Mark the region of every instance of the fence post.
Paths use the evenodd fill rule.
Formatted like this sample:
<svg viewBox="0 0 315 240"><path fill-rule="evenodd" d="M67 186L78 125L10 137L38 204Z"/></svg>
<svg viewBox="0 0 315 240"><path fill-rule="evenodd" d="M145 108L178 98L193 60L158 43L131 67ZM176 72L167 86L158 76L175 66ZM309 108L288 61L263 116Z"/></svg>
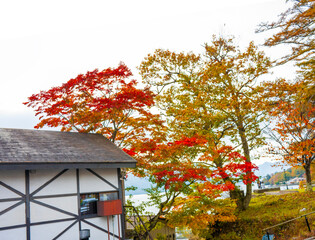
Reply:
<svg viewBox="0 0 315 240"><path fill-rule="evenodd" d="M305 220L309 231L311 232L310 226L307 218L305 214Z"/></svg>

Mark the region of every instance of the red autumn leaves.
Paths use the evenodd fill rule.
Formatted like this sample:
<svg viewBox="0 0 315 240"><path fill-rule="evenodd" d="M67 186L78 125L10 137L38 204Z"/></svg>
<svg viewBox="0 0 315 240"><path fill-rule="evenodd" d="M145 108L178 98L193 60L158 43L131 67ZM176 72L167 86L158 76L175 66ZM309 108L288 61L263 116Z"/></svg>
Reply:
<svg viewBox="0 0 315 240"><path fill-rule="evenodd" d="M226 163L221 167L215 168L203 165L190 159L189 155L193 154L194 148L203 147L207 141L196 135L190 138L185 136L178 140L171 142L157 144L150 141L146 148L136 150L135 148L131 149L124 149L124 151L132 156L137 157L137 151L138 153L139 164L145 168L151 170L152 175L157 183L163 185L167 189L173 188L177 190L195 182L205 184L215 190L226 191L235 189L235 183L241 181L245 184L251 183L258 178L253 172L253 170L258 168L253 164L247 161L240 153L233 151L231 147L221 147L216 152L216 156L226 157ZM159 159L163 159L163 164ZM204 157L199 158L204 160ZM209 182L216 182L213 184Z"/></svg>
<svg viewBox="0 0 315 240"><path fill-rule="evenodd" d="M128 79L133 75L125 64L121 64L116 68L108 68L101 71L97 70L81 74L58 87L32 95L24 104L35 109L36 116L39 116L40 121L34 128L41 128L45 126L52 127L61 127L61 131L70 131L75 130L81 132L94 132L102 134L114 142L118 145L125 144L136 136L140 136L145 130L146 126L150 125L155 119L154 115L150 113L149 109L153 104L153 94L148 88L140 89L137 86L137 81Z"/></svg>
<svg viewBox="0 0 315 240"><path fill-rule="evenodd" d="M138 167L143 169L156 180L157 184L164 185L165 189L173 188L177 190L191 183L199 182L205 183L215 179L216 183L210 186L214 189L232 190L236 181L242 180L246 184L258 178L251 172L255 166L247 162L245 158L229 147L220 147L214 155L223 155L228 161L221 167L214 168L200 164L195 161L198 154L195 149L204 147L207 143L205 139L197 135L190 137L184 136L180 138L172 137L173 141L166 141L168 133L158 133L156 129L163 131L163 122L159 116L151 113L150 108L154 105L153 94L148 88L138 89L136 80L130 80L132 73L123 63L116 68L108 68L101 71L97 70L81 74L58 87L32 95L24 104L35 109L36 115L40 116L40 122L34 127L39 128L46 126L53 127L61 127L62 131L96 132L102 134L120 146L128 154L138 159ZM150 135L163 137L150 138ZM199 158L206 159L206 155Z"/></svg>

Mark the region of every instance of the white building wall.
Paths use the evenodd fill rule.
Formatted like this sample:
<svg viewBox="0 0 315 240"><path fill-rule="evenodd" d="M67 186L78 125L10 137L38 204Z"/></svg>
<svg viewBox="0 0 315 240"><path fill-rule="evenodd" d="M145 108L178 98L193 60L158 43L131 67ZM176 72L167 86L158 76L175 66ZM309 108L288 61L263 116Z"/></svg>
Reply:
<svg viewBox="0 0 315 240"><path fill-rule="evenodd" d="M25 240L26 238L26 228L16 228L18 229L14 229L2 231L0 233L0 239L3 240Z"/></svg>
<svg viewBox="0 0 315 240"><path fill-rule="evenodd" d="M0 181L1 181L10 186L14 188L24 194L25 192L25 176L24 171L18 170L3 170L1 171L0 172ZM0 186L0 198L13 198L18 197L20 196L16 194L11 191L8 190L2 186Z"/></svg>
<svg viewBox="0 0 315 240"><path fill-rule="evenodd" d="M57 223L41 225L31 227L31 240L50 240L54 238L68 226L72 223L70 222L60 222L62 223ZM77 222L71 229L70 229L57 240L75 240L79 239L79 226Z"/></svg>
<svg viewBox="0 0 315 240"><path fill-rule="evenodd" d="M10 170L6 170L4 171L0 171L0 181L9 186L19 191L23 194L25 194L25 176L24 171ZM0 228L15 225L25 224L25 206L26 205L22 204L17 207L1 215L0 216ZM0 240L11 240L15 239L17 240L21 239L25 240L25 228L20 228L16 229L6 230L0 232ZM15 193L0 185L0 199L21 198L21 196ZM9 202L0 202L0 212L1 212L20 201L11 201Z"/></svg>
<svg viewBox="0 0 315 240"><path fill-rule="evenodd" d="M109 191L117 191L116 189L109 185L105 183L100 179L88 171L83 169L80 173L80 189L80 193L89 193ZM108 181L116 187L119 188L118 180L117 169L91 169L96 173ZM108 239L108 235L102 231L92 227L88 224L82 223L82 229L90 229L91 233L91 240L105 239L104 236ZM118 217L119 219L119 224L121 228L121 222L120 217L116 216L109 216L109 224L110 232L114 232L118 236L122 234L120 228L118 232ZM90 222L98 226L100 226L106 230L108 229L107 221L107 217L95 217L97 218L88 219ZM111 236L110 234L110 239L118 239Z"/></svg>
<svg viewBox="0 0 315 240"><path fill-rule="evenodd" d="M80 192L83 193L101 192L108 191L115 191L115 189L111 186L105 183L99 178L87 170L83 169L81 170L80 171ZM93 171L108 181L116 187L118 188L118 182L117 169L92 169Z"/></svg>
<svg viewBox="0 0 315 240"><path fill-rule="evenodd" d="M76 175L76 170L68 170L68 171L64 173L52 182L47 186L38 192L35 196L51 195L56 194L62 194L75 193L77 192ZM62 171L60 170L46 169L44 170L32 170L30 173L30 191L31 193L37 189L45 183L54 177L59 173Z"/></svg>
<svg viewBox="0 0 315 240"><path fill-rule="evenodd" d="M25 204L22 204L0 216L0 228L2 227L6 227L14 225L18 225L25 224ZM11 202L1 202L0 205L0 211L2 211L11 206L17 203L19 201L15 201ZM1 232L0 235L0 239L2 239L1 236Z"/></svg>
<svg viewBox="0 0 315 240"><path fill-rule="evenodd" d="M78 215L77 185L76 170L69 170L34 195L36 201L58 208L76 215ZM80 175L79 173L80 182L79 186L81 194L88 193L94 193L112 191L117 191L114 187L106 183L90 172L84 169L80 169ZM59 212L33 202L30 203L30 219L31 223L39 223L45 221L51 221L75 217ZM31 226L31 239L36 240L51 239L57 235L75 221L69 221ZM6 170L0 172L0 181L25 194L25 171ZM25 224L25 205L24 203L0 216L0 228L9 226ZM30 172L30 194L61 172L63 170L37 170ZM13 240L26 239L26 227L0 231L0 240ZM118 182L117 169L92 169L98 174L105 179L118 188ZM90 229L91 233L90 240L96 239L107 239L107 234L87 224L82 223L82 229ZM58 239L63 239L68 240L79 239L79 225L77 223ZM0 185L0 199L19 198L20 196ZM90 222L98 226L107 230L107 217L96 217L87 219ZM118 216L109 217L110 231L121 236L121 229L118 230ZM10 206L14 205L17 201L0 202L0 212ZM73 196L46 198L49 195L58 195L60 194L76 194ZM121 221L119 223L121 228Z"/></svg>
<svg viewBox="0 0 315 240"><path fill-rule="evenodd" d="M83 223L82 224L82 229L90 229L91 235L90 240L107 239L113 240L117 240L118 238L111 235L110 234L108 238L108 234L102 231L92 227L90 225ZM110 216L108 217L109 221L109 228L110 232L116 234L114 235L119 236L119 233L122 240L122 238L121 231L118 231L118 218L119 220L119 224L121 227L120 217L116 216ZM90 222L98 226L102 226L106 231L108 228L107 221L107 217L99 217L97 218L89 219L89 223Z"/></svg>

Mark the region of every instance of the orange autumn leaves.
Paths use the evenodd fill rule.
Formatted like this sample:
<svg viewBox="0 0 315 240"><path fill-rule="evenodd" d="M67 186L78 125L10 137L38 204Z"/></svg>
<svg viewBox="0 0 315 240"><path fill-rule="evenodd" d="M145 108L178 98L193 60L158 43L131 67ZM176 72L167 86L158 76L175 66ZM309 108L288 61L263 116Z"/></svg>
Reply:
<svg viewBox="0 0 315 240"><path fill-rule="evenodd" d="M214 201L210 198L208 198L202 195L191 195L187 197L178 197L174 208L168 218L171 225L176 226L187 226L192 229L194 233L202 232L204 230L209 232L208 226L211 226L218 222L233 222L237 220L237 217L233 214L234 210L234 207L228 199L218 201Z"/></svg>
<svg viewBox="0 0 315 240"><path fill-rule="evenodd" d="M52 127L61 127L62 131L92 132L101 134L108 138L120 147L127 153L138 160L137 168L133 173L138 176L147 176L160 192L154 192L156 200L162 192L168 201L159 203L160 210L156 217L169 215L173 207L177 207L177 213L182 210L181 214L187 214L187 208L181 207L177 200L181 195L185 195L187 200L202 197L206 202L218 198L222 192L236 190L235 184L239 181L249 184L257 178L253 173L254 165L234 149L223 144L220 140L221 132L213 132L216 122L220 123L224 118L207 114L204 118L200 118L200 112L194 111L203 105L206 95L197 96L197 108L187 102L184 95L182 109L186 110L182 117L187 120L195 114L200 120L194 122L194 128L202 130L192 133L193 125L183 128L179 125L169 122L165 115L153 114L152 107L161 107L156 102L158 96L147 87L140 89L135 80L131 79L132 73L123 63L116 68L108 68L101 71L97 70L81 74L58 87L32 95L25 104L30 107L34 108L36 115L40 117L40 122L36 125L37 129L45 126ZM225 212L220 215L223 220L228 212L231 219L233 218L233 207L221 209L216 201L211 208L217 208L217 212ZM205 213L200 212L193 217L204 217L204 222L214 217L210 211L206 217ZM152 221L147 228L152 229L156 226L156 222ZM208 126L202 125L204 120ZM200 205L197 200L196 207ZM187 109L185 104L190 105ZM218 165L213 162L219 161ZM215 219L219 219L217 214ZM192 112L188 113L189 108ZM205 228L206 225L200 227Z"/></svg>
<svg viewBox="0 0 315 240"><path fill-rule="evenodd" d="M314 120L315 116L314 107L314 42L313 38L314 24L314 0L297 1L291 0L294 4L291 9L282 14L277 22L262 24L260 30L279 29L280 31L267 40L265 44L271 46L284 43L292 46L291 54L283 57L278 63L283 63L293 60L300 61L302 81L295 83L279 80L269 84L264 84L263 75L269 71L273 63L251 42L243 52L235 45L232 38L213 37L212 42L204 45L204 54L185 53L159 49L145 58L139 67L141 77L149 87L139 88L136 81L131 79L132 73L123 63L116 68L108 68L101 71L96 70L79 75L61 86L32 95L25 104L33 108L40 120L36 127L61 127L62 131L94 132L102 134L122 148L125 152L138 160L138 166L134 173L138 176L147 176L160 192L156 191L153 198L158 199L160 210L156 217L165 216L172 222L198 229L206 228L218 221L235 221L234 213L235 207L226 201L215 201L224 191L229 191L231 196L237 196L236 203L240 211L247 208L251 199L252 183L258 178L252 173L256 167L251 161L252 149L265 145L262 126L270 117L276 120L274 131L280 136L279 141L283 160L292 165L302 165L308 170L315 157ZM235 183L242 181L246 186L245 196ZM156 220L148 224L149 231L155 227ZM166 201L162 203L161 194L166 197Z"/></svg>
<svg viewBox="0 0 315 240"><path fill-rule="evenodd" d="M309 190L311 190L311 184L312 180L311 175L311 165L315 158L315 126L314 81L310 81L309 76L301 75L299 79L294 82L290 82L285 80L279 80L272 84L265 85L269 88L269 93L273 100L272 108L270 112L272 119L276 122L273 131L274 132L273 137L279 145L277 146L272 146L271 151L276 153L281 157L280 160L292 166L303 166L306 173L306 180Z"/></svg>
<svg viewBox="0 0 315 240"><path fill-rule="evenodd" d="M158 49L144 59L139 68L143 80L150 85L157 95L155 99L161 113L166 117L167 125L175 136L185 135L190 137L197 134L207 140L206 146L198 149L193 157L204 158L201 164L216 169L223 168L229 161L224 154L219 154L220 148L230 145L237 151L241 152L249 163L251 162L251 150L264 144L261 127L266 118L267 111L263 108L267 101L261 96L264 90L261 85L263 74L267 73L271 65L271 61L251 42L246 49L241 49L235 45L233 38L214 37L209 44L205 44L203 53L199 54L180 52L173 52L163 49ZM250 179L252 174L247 173L247 186L245 198L240 198L241 194L233 194L238 197L239 207L242 211L247 208L251 199L252 187Z"/></svg>
<svg viewBox="0 0 315 240"><path fill-rule="evenodd" d="M41 118L38 128L45 126L54 127L59 126L65 131L93 132L102 134L120 146L124 151L138 160L138 165L135 174L139 176L149 176L152 182L175 198L182 193L189 195L195 185L205 184L204 188L209 196L217 197L220 192L233 190L235 182L242 181L249 186L256 177L252 172L254 167L251 163L249 151L243 151L246 158L238 154L236 149L225 146L224 139L230 139L234 143L245 143L244 147L248 150L246 136L254 141L253 145L260 144L259 137L256 137L261 119L260 115L255 113L258 92L253 85L257 77L267 71L270 61L251 43L244 53L234 47L231 39L213 38L213 44L206 47L207 57L203 59L193 54L175 54L168 51L158 51L159 55L146 61L162 61L159 63L143 63L141 70L145 78L160 76L167 85L165 94L158 91L153 94L149 88L138 89L136 81L130 80L131 72L123 63L116 68L109 68L102 71L97 70L80 75L59 87L33 95L26 104L34 109ZM150 80L151 90L156 86L163 88L159 81ZM157 108L160 115L151 112L153 106ZM156 73L158 66L164 72ZM239 81L239 74L243 80L243 86Z"/></svg>
<svg viewBox="0 0 315 240"><path fill-rule="evenodd" d="M281 146L282 150L286 152L284 155L284 160L292 164L296 163L296 164L300 163L302 158L312 158L315 153L315 138L311 136L314 130L314 124L315 106L309 103L299 104L300 103L291 104L279 102L277 109L281 109L283 112L282 117L282 121L278 122L275 129L280 135L283 142L289 143L289 146Z"/></svg>
<svg viewBox="0 0 315 240"><path fill-rule="evenodd" d="M280 14L278 20L270 23L261 23L257 32L262 32L272 30L276 30L276 32L269 38L265 41L265 46L274 46L283 44L291 46L291 50L290 54L283 56L278 63L282 64L292 60L297 61L301 61L303 62L312 57L315 48L314 35L315 8L315 4L314 0L289 0L286 2L292 3L290 8L284 12Z"/></svg>

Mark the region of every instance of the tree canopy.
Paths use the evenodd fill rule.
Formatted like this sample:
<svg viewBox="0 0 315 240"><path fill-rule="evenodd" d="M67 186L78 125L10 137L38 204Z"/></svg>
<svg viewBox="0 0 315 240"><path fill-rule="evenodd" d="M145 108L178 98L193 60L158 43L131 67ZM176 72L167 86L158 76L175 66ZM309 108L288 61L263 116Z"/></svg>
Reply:
<svg viewBox="0 0 315 240"><path fill-rule="evenodd" d="M140 88L137 81L133 79L130 69L122 63L117 67L91 71L78 76L57 87L30 96L24 104L34 109L40 121L34 128L51 127L60 127L62 131L92 132L102 134L120 147L128 154L138 160L137 168L133 172L136 176L149 178L153 186L148 190L149 196L149 203L158 206L158 213L150 217L147 223L148 230L155 228L162 217L166 217L169 222L181 226L187 226L198 232L221 221L235 221L234 200L239 211L247 209L252 196L252 184L257 178L253 171L256 167L252 162L254 149L266 144L262 131L263 124L268 120L274 120L273 137L280 144L272 149L281 154L283 161L292 165L302 165L305 169L308 186L312 183L310 169L315 157L315 147L314 28L314 19L315 13L313 0L288 0L292 5L277 21L270 23L262 23L257 31L262 32L274 29L275 34L264 42L266 46L286 44L291 46L291 53L280 59L277 64L295 61L300 68L294 81L279 79L272 82L265 82L263 78L273 64L251 41L245 50L235 45L233 38L213 37L211 42L204 44L202 54L178 52L162 49L157 49L143 60L139 68L145 87ZM229 192L230 199L218 200L223 192ZM242 181L246 186L246 194L236 185Z"/></svg>
<svg viewBox="0 0 315 240"><path fill-rule="evenodd" d="M296 75L291 80L278 79L271 83L267 84L270 91L270 97L275 101L271 106L270 114L275 120L275 127L271 133L273 139L277 141L280 146L273 152L281 154L283 160L293 166L297 164L304 165L308 187L310 191L311 179L310 166L314 158L314 109L315 105L314 99L315 93L314 89L315 65L315 40L314 36L315 24L315 2L312 0L287 0L292 5L288 10L280 14L278 21L271 23L262 23L257 31L259 32L275 30L272 36L266 40L265 45L270 47L278 45L286 45L291 46L291 52L277 61L279 65L290 61L295 62L299 68Z"/></svg>
<svg viewBox="0 0 315 240"><path fill-rule="evenodd" d="M187 212L188 203L178 198L185 195L189 199L198 199L194 197L200 195L207 202L213 202L214 207L217 203L213 200L219 197L222 192L235 189L235 185L238 181L242 181L246 184L252 181L255 177L252 173L254 166L250 162L246 162L244 157L232 148L218 143L215 148L210 148L212 156L223 159L218 166L213 167L203 164L208 157L209 151L200 156L200 149L209 149L209 142L206 135L201 135L197 132L192 136L192 132L174 131L175 127L166 115L163 119L159 114L152 114L152 108L155 103L155 94L147 88L139 89L135 80L130 80L131 72L123 63L116 68L110 68L100 71L96 70L79 75L58 87L32 95L24 104L35 109L36 115L40 116L40 122L34 127L39 128L44 126L59 127L64 131L92 132L102 134L121 147L124 151L138 160L137 168L132 172L137 176L149 178L152 183L152 188L148 190L150 202L158 207L159 211L147 223L149 231L156 227L162 216L168 216L176 206L177 212ZM233 211L222 211L217 207L217 211L205 213L196 211L194 216L203 219L201 228L206 228L208 224L213 224L213 219L235 219Z"/></svg>
<svg viewBox="0 0 315 240"><path fill-rule="evenodd" d="M35 109L36 116L39 116L40 121L34 128L41 128L45 126L52 127L61 127L61 131L65 131L92 132L101 134L122 147L127 146L136 138L145 137L147 129L153 124L160 124L159 117L150 112L150 108L153 104L153 93L147 88L141 89L137 88L137 80L130 80L132 74L129 68L125 65L121 63L117 68L108 68L101 71L97 70L81 74L58 87L54 87L49 90L30 96L24 104Z"/></svg>
<svg viewBox="0 0 315 240"><path fill-rule="evenodd" d="M275 30L277 32L265 41L265 46L274 46L282 44L291 45L291 52L283 57L279 63L284 63L293 60L300 62L312 58L314 59L315 47L314 31L315 29L315 4L314 0L287 0L287 2L292 3L292 6L286 11L282 13L277 21L270 23L261 23L257 31L258 32L262 32L271 30ZM314 60L313 65L314 67Z"/></svg>
<svg viewBox="0 0 315 240"><path fill-rule="evenodd" d="M268 58L251 43L246 50L242 52L233 44L233 40L214 37L212 43L204 45L204 55L197 55L193 53L176 53L168 50L158 49L152 54L148 55L139 67L141 75L146 82L155 89L157 103L162 115L166 117L167 124L175 135L185 135L191 137L197 134L207 141L205 146L198 152L203 155L204 165L220 168L224 167L226 159L223 149L227 147L226 141L234 144L233 149L240 149L246 162L251 163L250 149L260 146L263 142L260 125L266 114L262 107L264 100L260 95L263 90L259 84L259 77L267 72L271 64ZM239 208L244 209L248 206L251 196L251 183L247 183L247 196L237 195ZM247 176L250 178L250 171Z"/></svg>
<svg viewBox="0 0 315 240"><path fill-rule="evenodd" d="M281 156L281 160L292 166L303 166L305 170L308 189L311 190L311 165L314 161L315 157L315 107L314 102L315 96L314 87L314 83L301 79L292 82L282 79L267 84L265 88L269 88L270 97L274 100L270 114L274 120L275 125L271 134L272 138L278 143L278 146L273 145L272 152Z"/></svg>

